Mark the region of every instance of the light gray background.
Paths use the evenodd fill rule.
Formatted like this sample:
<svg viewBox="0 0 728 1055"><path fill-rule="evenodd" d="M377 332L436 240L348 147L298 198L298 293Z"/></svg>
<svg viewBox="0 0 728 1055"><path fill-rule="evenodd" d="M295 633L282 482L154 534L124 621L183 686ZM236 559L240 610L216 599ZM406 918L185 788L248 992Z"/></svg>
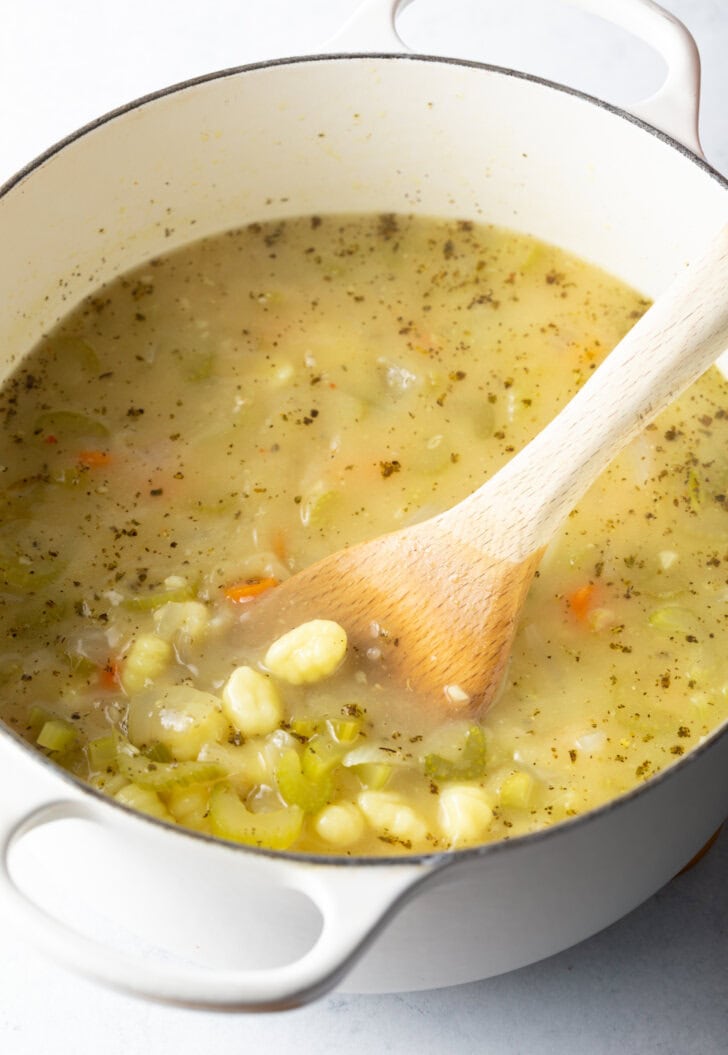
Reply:
<svg viewBox="0 0 728 1055"><path fill-rule="evenodd" d="M697 867L677 878L634 913L589 941L548 961L485 982L427 993L361 997L333 995L311 1007L279 1015L223 1016L158 1007L108 992L51 965L15 938L0 934L0 1051L5 1055L123 1055L213 1052L318 1055L322 1052L520 1055L715 1055L728 1053L728 828ZM99 114L147 92L191 76L260 59L315 51L343 22L357 0L118 0L2 0L0 28L0 183L52 143ZM622 104L647 94L659 84L662 64L650 51L614 29L550 0L419 0L401 16L400 30L415 49L482 60L542 74ZM702 138L709 162L728 174L728 0L662 0L696 36L703 60Z"/></svg>

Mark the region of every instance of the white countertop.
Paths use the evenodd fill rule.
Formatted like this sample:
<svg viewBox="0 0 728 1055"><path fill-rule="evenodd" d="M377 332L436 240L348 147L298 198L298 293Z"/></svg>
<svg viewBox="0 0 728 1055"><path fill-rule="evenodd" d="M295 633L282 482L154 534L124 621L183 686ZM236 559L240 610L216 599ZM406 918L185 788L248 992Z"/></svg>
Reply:
<svg viewBox="0 0 728 1055"><path fill-rule="evenodd" d="M495 979L435 992L381 996L331 995L313 1006L292 1012L245 1017L159 1007L106 991L51 964L9 934L0 941L0 1051L5 1055L122 1055L213 1052L319 1052L484 1053L499 1055L674 1055L724 1055L728 1050L728 825L708 855L632 914L582 945L541 963ZM4 0L0 42L0 183L54 142L100 113L162 86L217 69L281 55L312 52L336 30L357 3L351 0L230 0L128 0L115 4L84 0ZM604 26L590 32L586 18L544 0L485 2L479 0L420 0L401 17L401 30L418 50L467 57L524 69L570 83L619 103L647 93L659 82L660 64L647 50ZM704 61L702 139L709 162L728 173L728 0L662 0L695 35ZM526 21L530 34L518 31Z"/></svg>

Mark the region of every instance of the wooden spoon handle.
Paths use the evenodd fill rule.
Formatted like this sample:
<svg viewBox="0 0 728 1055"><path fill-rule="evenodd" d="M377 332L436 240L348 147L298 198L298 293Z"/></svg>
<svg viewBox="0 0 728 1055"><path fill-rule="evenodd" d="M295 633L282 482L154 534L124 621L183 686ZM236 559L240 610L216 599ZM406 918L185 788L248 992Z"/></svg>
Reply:
<svg viewBox="0 0 728 1055"><path fill-rule="evenodd" d="M601 472L627 443L728 348L728 223L712 241L705 253L674 281L663 296L641 318L556 418L500 471L470 497L439 518L456 537L498 558L519 561L547 544L562 521Z"/></svg>

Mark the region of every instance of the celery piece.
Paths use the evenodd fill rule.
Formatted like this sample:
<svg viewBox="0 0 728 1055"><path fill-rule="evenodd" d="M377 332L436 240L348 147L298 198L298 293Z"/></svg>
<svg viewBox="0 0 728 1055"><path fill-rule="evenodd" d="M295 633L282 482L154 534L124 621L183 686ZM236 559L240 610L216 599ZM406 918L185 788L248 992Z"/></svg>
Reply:
<svg viewBox="0 0 728 1055"><path fill-rule="evenodd" d="M97 675L99 670L99 665L78 652L65 652L64 657L67 662L72 673L77 675L81 679L89 679L93 676Z"/></svg>
<svg viewBox="0 0 728 1055"><path fill-rule="evenodd" d="M289 726L291 733L300 738L308 740L321 730L321 720L313 717L301 717L291 719Z"/></svg>
<svg viewBox="0 0 728 1055"><path fill-rule="evenodd" d="M37 745L51 752L58 752L66 750L76 741L76 730L71 724L61 719L52 719L45 722L37 736L36 741Z"/></svg>
<svg viewBox="0 0 728 1055"><path fill-rule="evenodd" d="M165 794L167 807L177 822L189 828L199 831L209 831L208 816L209 812L210 788L206 785L194 785L189 787L172 789Z"/></svg>
<svg viewBox="0 0 728 1055"><path fill-rule="evenodd" d="M146 593L142 593L127 597L121 602L121 607L133 611L153 611L169 602L182 602L194 600L196 593L195 588L186 582L185 585L170 589L163 588Z"/></svg>
<svg viewBox="0 0 728 1055"><path fill-rule="evenodd" d="M104 771L91 774L87 779L88 783L97 790L105 793L106 795L114 797L117 792L128 785L127 779L119 774Z"/></svg>
<svg viewBox="0 0 728 1055"><path fill-rule="evenodd" d="M89 768L93 772L108 772L117 768L117 741L115 735L111 734L96 739L88 743L86 750Z"/></svg>
<svg viewBox="0 0 728 1055"><path fill-rule="evenodd" d="M78 412L65 410L52 410L40 414L34 424L35 432L56 437L59 441L80 439L84 437L100 439L109 437L109 428L100 421Z"/></svg>
<svg viewBox="0 0 728 1055"><path fill-rule="evenodd" d="M506 808L526 809L531 804L536 787L536 781L531 775L525 772L515 772L508 775L503 781L499 790L499 804Z"/></svg>
<svg viewBox="0 0 728 1055"><path fill-rule="evenodd" d="M152 762L159 763L166 763L175 761L171 751L166 745L160 742L155 742L145 749L144 755Z"/></svg>
<svg viewBox="0 0 728 1055"><path fill-rule="evenodd" d="M434 753L426 755L424 765L425 775L436 781L461 780L474 779L483 775L486 767L486 745L485 736L481 727L473 724L467 730L457 759L453 760Z"/></svg>
<svg viewBox="0 0 728 1055"><path fill-rule="evenodd" d="M142 787L152 788L156 790L167 790L197 784L209 783L222 779L226 774L223 767L213 762L186 761L180 762L156 762L141 754L133 754L121 749L117 755L119 772L128 779Z"/></svg>
<svg viewBox="0 0 728 1055"><path fill-rule="evenodd" d="M222 783L214 787L210 800L210 820L213 833L219 837L249 845L279 850L288 849L301 834L304 816L303 810L296 805L265 813L253 813L246 807L228 784Z"/></svg>
<svg viewBox="0 0 728 1055"><path fill-rule="evenodd" d="M326 724L333 737L338 743L350 745L357 740L361 732L362 724L361 720L356 718L333 718L327 720Z"/></svg>
<svg viewBox="0 0 728 1055"><path fill-rule="evenodd" d="M331 524L341 503L341 495L339 491L332 489L324 489L321 485L305 496L300 506L300 515L302 523L313 528L322 528Z"/></svg>
<svg viewBox="0 0 728 1055"><path fill-rule="evenodd" d="M392 764L387 763L362 763L352 766L351 770L358 778L363 786L370 790L380 790L385 787L391 777L393 770Z"/></svg>
<svg viewBox="0 0 728 1055"><path fill-rule="evenodd" d="M317 735L310 740L304 749L302 757L302 773L311 780L319 781L329 774L334 768L340 764L346 751L346 746L339 744L329 737L322 735Z"/></svg>
<svg viewBox="0 0 728 1055"><path fill-rule="evenodd" d="M328 803L333 792L332 780L328 773L322 773L317 780L303 774L300 756L294 748L283 753L276 769L276 781L280 794L289 805L299 807L306 813L316 813Z"/></svg>
<svg viewBox="0 0 728 1055"><path fill-rule="evenodd" d="M133 783L129 783L114 793L113 797L117 801L129 807L162 820L173 821L174 819L156 792L150 789Z"/></svg>
<svg viewBox="0 0 728 1055"><path fill-rule="evenodd" d="M680 631L694 634L699 627L699 622L696 616L689 609L675 605L669 605L652 611L648 619L649 624L657 629L665 631Z"/></svg>

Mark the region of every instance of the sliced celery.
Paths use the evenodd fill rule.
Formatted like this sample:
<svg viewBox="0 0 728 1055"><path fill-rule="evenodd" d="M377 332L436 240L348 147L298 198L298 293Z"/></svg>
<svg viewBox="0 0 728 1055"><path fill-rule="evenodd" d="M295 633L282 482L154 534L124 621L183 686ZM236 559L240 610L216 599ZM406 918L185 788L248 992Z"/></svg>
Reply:
<svg viewBox="0 0 728 1055"><path fill-rule="evenodd" d="M305 739L309 739L321 730L321 720L313 717L300 717L291 719L289 725L290 731L296 736Z"/></svg>
<svg viewBox="0 0 728 1055"><path fill-rule="evenodd" d="M311 739L316 735L328 732L333 739L339 743L350 745L359 737L362 727L362 719L349 717L312 717L304 716L291 719L289 726L292 733L300 738Z"/></svg>
<svg viewBox="0 0 728 1055"><path fill-rule="evenodd" d="M93 787L109 796L115 797L117 792L129 784L126 778L117 773L104 772L96 772L87 778L89 784Z"/></svg>
<svg viewBox="0 0 728 1055"><path fill-rule="evenodd" d="M536 787L536 781L531 775L525 772L515 772L508 775L501 784L499 792L499 804L505 808L526 809L532 802Z"/></svg>
<svg viewBox="0 0 728 1055"><path fill-rule="evenodd" d="M356 718L333 718L327 720L327 726L336 741L342 744L350 745L359 738L362 727L362 723L360 719Z"/></svg>
<svg viewBox="0 0 728 1055"><path fill-rule="evenodd" d="M210 787L205 785L194 785L186 788L175 788L165 793L167 807L177 822L189 828L200 831L209 831L210 827L208 818L210 797Z"/></svg>
<svg viewBox="0 0 728 1055"><path fill-rule="evenodd" d="M322 528L331 524L335 517L341 503L341 495L339 491L331 489L325 489L321 487L313 491L303 499L300 508L300 515L303 525L315 528Z"/></svg>
<svg viewBox="0 0 728 1055"><path fill-rule="evenodd" d="M146 749L144 753L146 757L152 762L159 763L166 763L175 761L172 753L166 745L160 742L156 742Z"/></svg>
<svg viewBox="0 0 728 1055"><path fill-rule="evenodd" d="M393 765L386 763L362 763L352 766L351 770L358 778L364 787L371 790L380 790L385 787L391 777L393 770Z"/></svg>
<svg viewBox="0 0 728 1055"><path fill-rule="evenodd" d="M196 592L193 586L187 583L182 586L170 589L163 588L146 593L142 593L127 597L120 603L123 608L134 611L154 611L169 602L182 602L194 600Z"/></svg>
<svg viewBox="0 0 728 1055"><path fill-rule="evenodd" d="M483 775L486 767L486 744L484 732L480 726L472 725L466 731L461 749L458 753L459 757L455 759L446 758L440 755L433 753L426 755L424 766L426 776L438 781L474 779Z"/></svg>
<svg viewBox="0 0 728 1055"><path fill-rule="evenodd" d="M280 794L289 805L299 807L306 813L316 813L328 803L333 793L333 785L329 773L322 773L317 780L307 776L302 771L301 758L294 748L283 754L276 769L276 781Z"/></svg>
<svg viewBox="0 0 728 1055"><path fill-rule="evenodd" d="M118 753L118 762L119 772L128 779L141 786L161 790L167 790L197 784L211 783L222 778L226 775L224 768L213 762L186 761L180 762L156 762L141 754L131 754L121 749Z"/></svg>
<svg viewBox="0 0 728 1055"><path fill-rule="evenodd" d="M38 746L53 752L59 752L67 750L76 741L76 730L71 724L61 719L50 719L44 723L36 739Z"/></svg>
<svg viewBox="0 0 728 1055"><path fill-rule="evenodd" d="M347 749L346 745L339 744L329 737L322 735L317 735L310 740L304 749L302 757L302 772L309 779L315 782L321 780L329 774L334 768L340 764Z"/></svg>
<svg viewBox="0 0 728 1055"><path fill-rule="evenodd" d="M115 735L108 735L96 739L88 743L86 749L89 768L92 772L108 772L117 768L117 741Z"/></svg>
<svg viewBox="0 0 728 1055"><path fill-rule="evenodd" d="M689 609L675 605L669 605L652 611L649 616L649 624L657 629L665 631L672 631L695 632L699 627L699 622L696 616Z"/></svg>
<svg viewBox="0 0 728 1055"><path fill-rule="evenodd" d="M131 808L163 820L173 821L174 819L156 792L150 789L131 782L114 793L114 798L118 801Z"/></svg>
<svg viewBox="0 0 728 1055"><path fill-rule="evenodd" d="M301 834L304 812L296 805L265 813L254 813L247 809L243 803L228 784L222 783L214 787L210 801L210 820L213 833L220 837L250 845L279 850L289 848Z"/></svg>
<svg viewBox="0 0 728 1055"><path fill-rule="evenodd" d="M65 410L52 410L40 414L34 424L35 431L44 435L51 435L60 441L71 439L76 440L84 437L95 438L105 438L109 436L109 429L105 424L98 420L81 413Z"/></svg>

